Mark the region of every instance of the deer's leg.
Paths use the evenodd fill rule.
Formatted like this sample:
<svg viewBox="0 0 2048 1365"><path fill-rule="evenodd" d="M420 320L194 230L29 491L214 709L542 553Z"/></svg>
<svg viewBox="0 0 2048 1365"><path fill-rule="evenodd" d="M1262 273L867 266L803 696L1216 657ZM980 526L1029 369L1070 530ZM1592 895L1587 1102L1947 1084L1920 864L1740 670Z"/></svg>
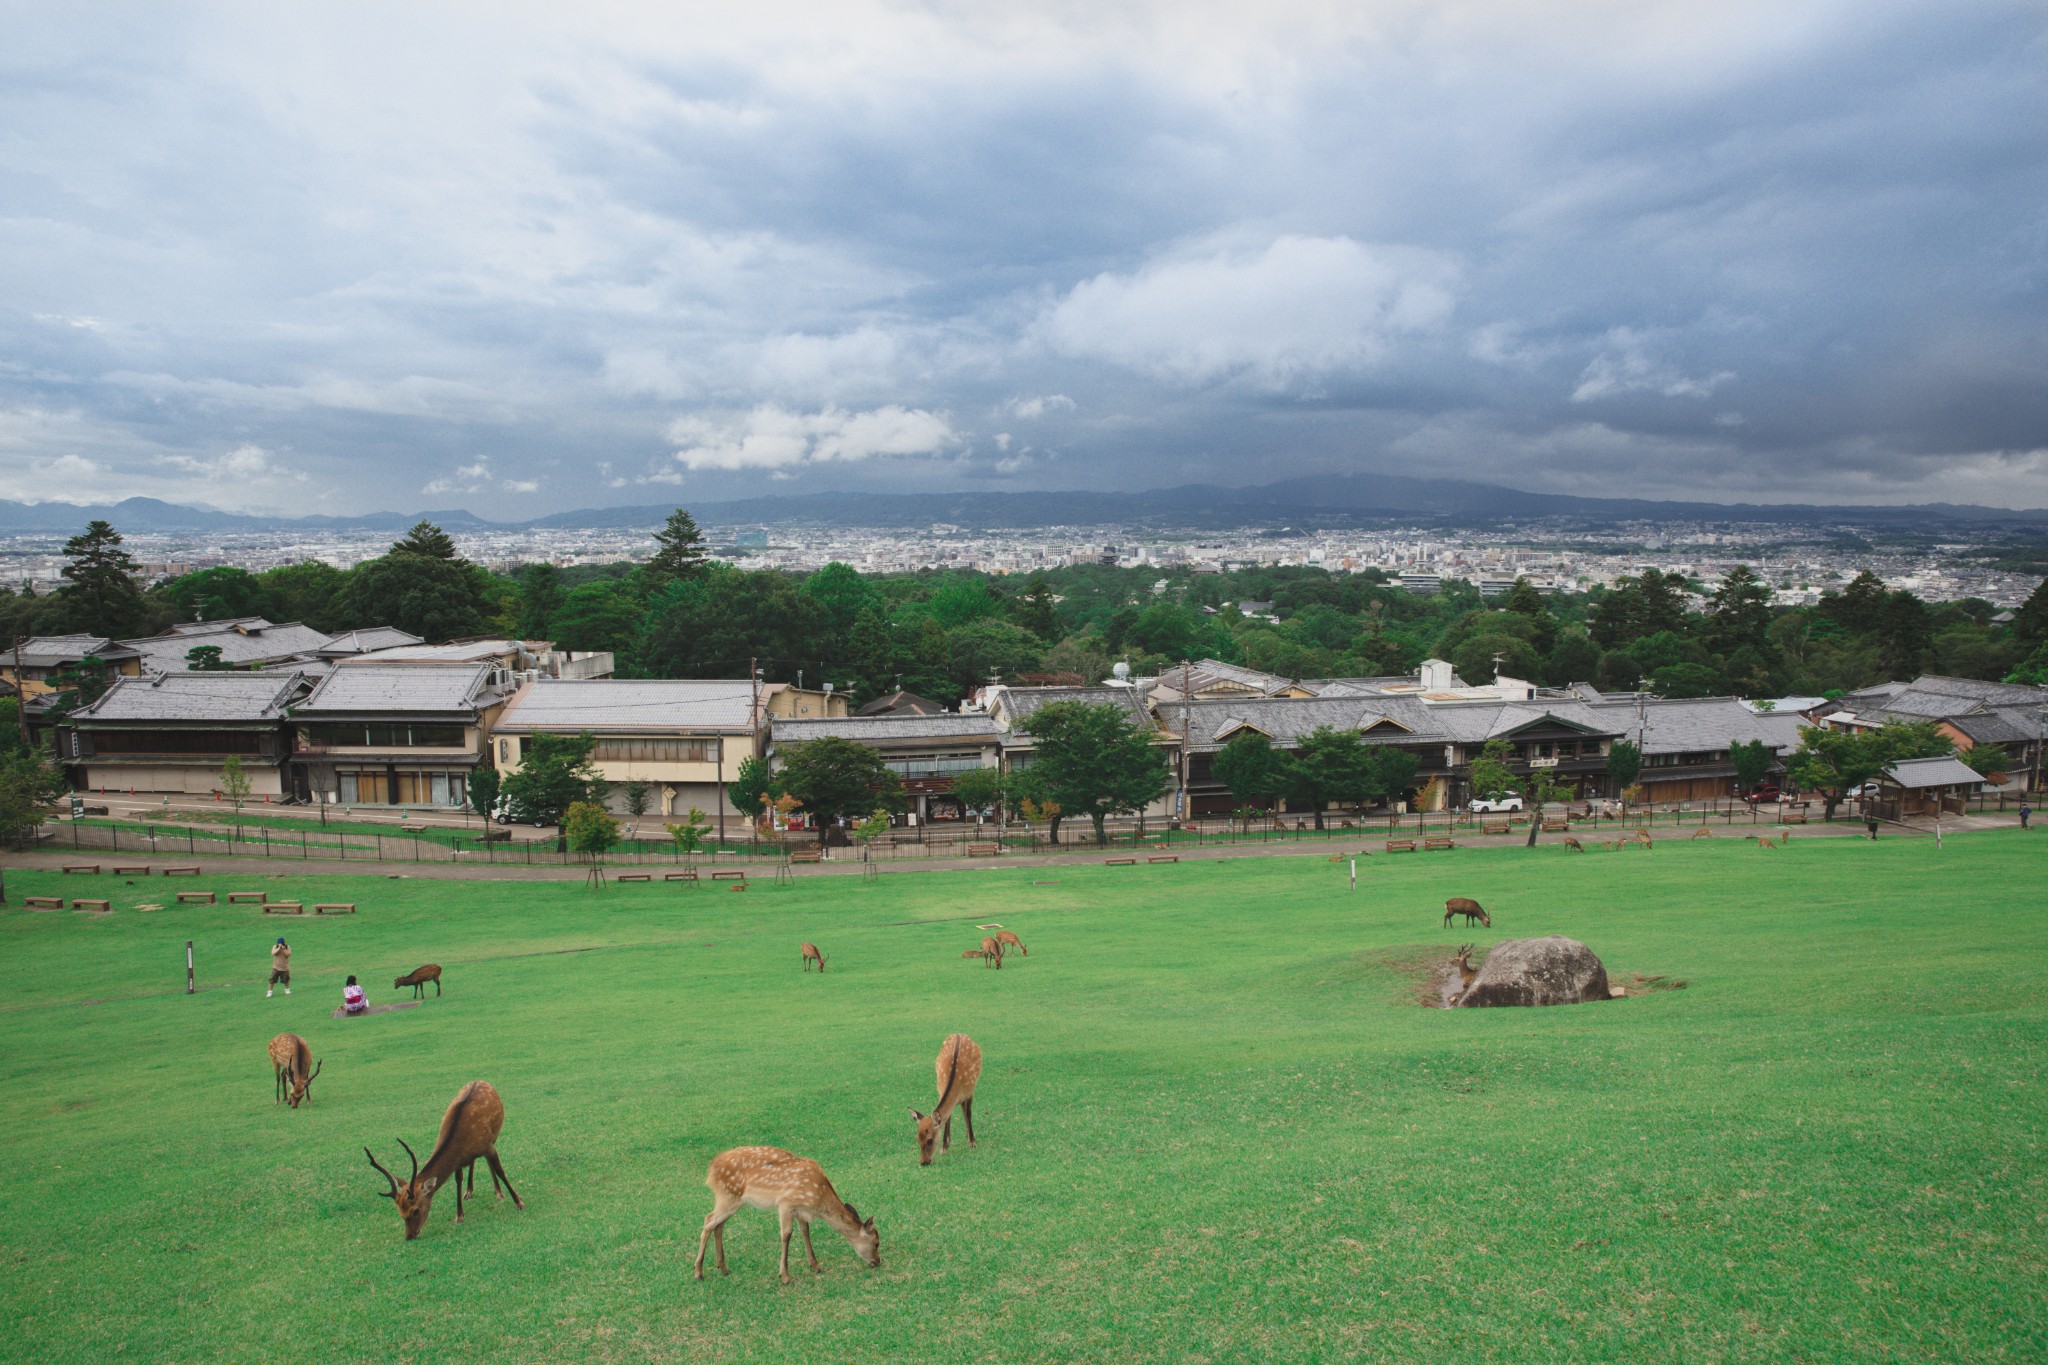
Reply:
<svg viewBox="0 0 2048 1365"><path fill-rule="evenodd" d="M464 1217L464 1205L462 1171L459 1167L454 1173L454 1187L457 1199L457 1208L456 1223L460 1224Z"/></svg>
<svg viewBox="0 0 2048 1365"><path fill-rule="evenodd" d="M484 1155L495 1181L502 1181L507 1192L511 1195L516 1208L523 1210L524 1206L505 1171L494 1147L487 1150Z"/></svg>
<svg viewBox="0 0 2048 1365"><path fill-rule="evenodd" d="M950 1131L952 1119L949 1113L942 1127L942 1151L950 1150Z"/></svg>
<svg viewBox="0 0 2048 1365"><path fill-rule="evenodd" d="M434 983L436 986L437 999L442 993L441 978L437 975L434 979Z"/></svg>
<svg viewBox="0 0 2048 1365"><path fill-rule="evenodd" d="M780 1226L780 1242L781 1250L779 1268L780 1281L786 1285L793 1283L789 1274L789 1254L795 1216L794 1208L783 1206L778 1210Z"/></svg>
<svg viewBox="0 0 2048 1365"><path fill-rule="evenodd" d="M976 1144L972 1120L972 1096L963 1099L961 1107L970 1148Z"/></svg>
<svg viewBox="0 0 2048 1365"><path fill-rule="evenodd" d="M800 1221L805 1248L812 1269L814 1274L821 1273L821 1267L812 1245L810 1220L807 1218Z"/></svg>
<svg viewBox="0 0 2048 1365"><path fill-rule="evenodd" d="M715 1199L713 1208L706 1218L701 1231L699 1248L694 1264L695 1278L701 1281L703 1277L703 1267L707 1245L715 1236L717 1245L717 1267L721 1274L729 1273L726 1267L722 1235L723 1224L740 1206L740 1201L720 1194Z"/></svg>

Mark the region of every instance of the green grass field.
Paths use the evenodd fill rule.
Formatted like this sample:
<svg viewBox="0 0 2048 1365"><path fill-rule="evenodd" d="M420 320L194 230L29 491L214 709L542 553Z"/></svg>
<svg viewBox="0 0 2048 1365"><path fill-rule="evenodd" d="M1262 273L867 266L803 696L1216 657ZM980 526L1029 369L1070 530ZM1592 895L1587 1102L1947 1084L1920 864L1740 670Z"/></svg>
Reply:
<svg viewBox="0 0 2048 1365"><path fill-rule="evenodd" d="M0 1357L24 1360L1049 1360L2040 1360L2047 1349L2048 885L2044 836L2012 833L1931 842L1808 840L1766 855L1733 838L1576 857L1557 847L1370 858L1355 894L1324 858L822 878L748 891L354 878L279 878L295 897L360 901L356 919L268 920L244 905L131 912L195 883L9 874L0 950ZM1480 943L1560 931L1588 942L1615 972L1683 977L1688 988L1557 1010L1423 1010L1399 965L1467 938L1438 924L1443 898L1473 895L1495 914ZM731 1278L691 1279L709 1157L754 1142L810 1155L882 1230L883 1268L871 1272L821 1226L823 1276L777 1285L774 1217L746 1210L727 1229ZM481 1196L459 1228L447 1193L410 1244L360 1149L428 1148L447 1100L478 1076L499 1087L509 1114L499 1149L527 1210ZM963 1029L987 1052L976 1112L982 1143L918 1167L908 1105L929 1108L938 1043ZM447 967L446 998L346 1023L328 1018L351 971L388 1002L392 977L430 959ZM325 1063L309 1108L273 1106L267 1039L300 1031ZM959 958L990 921L1017 930L1031 950L998 973ZM114 894L114 917L22 912L24 893ZM263 998L268 943L280 931L295 942L295 996ZM183 994L184 941L196 940L201 993ZM828 952L825 977L799 971L803 938ZM208 873L214 890L262 883Z"/></svg>

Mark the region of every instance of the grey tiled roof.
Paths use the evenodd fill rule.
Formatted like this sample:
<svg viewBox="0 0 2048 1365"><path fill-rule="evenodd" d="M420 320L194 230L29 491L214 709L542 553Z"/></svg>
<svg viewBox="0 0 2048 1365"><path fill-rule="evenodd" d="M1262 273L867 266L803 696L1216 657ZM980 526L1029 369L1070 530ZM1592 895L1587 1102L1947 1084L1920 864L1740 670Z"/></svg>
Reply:
<svg viewBox="0 0 2048 1365"><path fill-rule="evenodd" d="M586 730L598 733L705 731L743 732L749 730L754 691L747 680L573 680L542 678L523 685L493 728L518 733L575 733Z"/></svg>
<svg viewBox="0 0 2048 1365"><path fill-rule="evenodd" d="M1045 705L1070 702L1091 705L1115 704L1124 708L1138 724L1149 730L1153 725L1153 718L1137 688L1096 686L1092 687L1062 687L1004 688L1000 702L1003 718L1014 732L1029 733L1028 718Z"/></svg>
<svg viewBox="0 0 2048 1365"><path fill-rule="evenodd" d="M837 737L866 742L948 739L994 742L1001 734L995 722L987 715L950 714L935 716L910 715L832 718L772 719L772 738L779 745L827 737Z"/></svg>
<svg viewBox="0 0 2048 1365"><path fill-rule="evenodd" d="M1955 758L1944 756L1900 761L1886 769L1885 776L1907 789L1918 789L1984 782L1984 778Z"/></svg>
<svg viewBox="0 0 2048 1365"><path fill-rule="evenodd" d="M411 644L379 649L358 657L365 660L381 662L471 662L517 654L522 651L522 642L511 640L489 640L437 645Z"/></svg>
<svg viewBox="0 0 2048 1365"><path fill-rule="evenodd" d="M1644 753L1699 752L1722 750L1733 744L1759 740L1782 753L1798 748L1803 720L1797 714L1756 713L1743 706L1738 698L1728 697L1650 701L1645 704ZM1633 702L1606 702L1587 705L1603 729L1622 734L1633 742L1636 726Z"/></svg>
<svg viewBox="0 0 2048 1365"><path fill-rule="evenodd" d="M377 626L335 635L329 638L319 651L323 654L338 655L359 654L371 651L423 644L422 638L389 626Z"/></svg>
<svg viewBox="0 0 2048 1365"><path fill-rule="evenodd" d="M87 728L103 723L157 722L162 723L194 722L207 723L265 722L283 719L288 702L304 685L299 674L227 672L183 672L119 679L96 702L74 713L74 720Z"/></svg>
<svg viewBox="0 0 2048 1365"><path fill-rule="evenodd" d="M435 667L410 666L388 667L357 665L332 669L294 710L302 718L336 718L345 716L430 714L473 716L481 705L489 705L498 695L488 684L494 668L486 664L459 664Z"/></svg>
<svg viewBox="0 0 2048 1365"><path fill-rule="evenodd" d="M109 638L85 634L37 636L24 639L20 646L20 662L23 667L56 667L77 661L87 656L106 657L111 649L125 655ZM11 665L15 661L12 649L0 655L0 661Z"/></svg>
<svg viewBox="0 0 2048 1365"><path fill-rule="evenodd" d="M224 623L196 623L179 627L169 634L121 642L142 656L145 668L174 673L188 669L187 654L194 648L219 647L223 664L242 666L284 660L313 653L330 637L301 623L268 624L242 631Z"/></svg>
<svg viewBox="0 0 2048 1365"><path fill-rule="evenodd" d="M1947 722L1977 744L1994 744L2031 743L2041 735L2040 718L2029 708L2006 707L1988 709L1965 716L1947 717Z"/></svg>

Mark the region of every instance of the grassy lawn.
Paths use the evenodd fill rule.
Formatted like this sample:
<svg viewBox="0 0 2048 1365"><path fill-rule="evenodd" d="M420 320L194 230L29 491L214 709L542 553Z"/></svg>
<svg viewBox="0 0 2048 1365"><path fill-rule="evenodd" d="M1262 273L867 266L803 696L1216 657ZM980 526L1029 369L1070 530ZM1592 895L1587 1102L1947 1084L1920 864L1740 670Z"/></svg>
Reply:
<svg viewBox="0 0 2048 1365"><path fill-rule="evenodd" d="M1998 834L1931 842L1798 840L1763 857L1735 838L1577 857L1557 846L1371 858L1355 895L1323 858L819 878L749 890L278 877L296 898L361 902L355 919L268 920L245 906L130 910L183 889L264 884L225 876L142 883L12 872L0 947L0 1358L49 1361L160 1360L1170 1360L2041 1360L2047 1336L2048 835ZM710 1156L752 1142L810 1155L882 1230L883 1269L868 1271L821 1225L823 1276L778 1286L773 1215L744 1210L727 1228L731 1278L690 1279ZM1684 977L1687 989L1557 1010L1427 1011L1396 964L1454 946L1556 932L1584 939L1616 972ZM360 1149L401 1161L399 1134L425 1154L448 1099L478 1076L498 1086L509 1114L499 1149L528 1209L480 1198L461 1227L448 1194L410 1244ZM976 1110L982 1142L918 1167L908 1106L931 1107L933 1056L948 1030L968 1031L987 1053ZM391 978L427 960L445 965L447 997L371 1019L330 1020L349 971L387 1002ZM265 1042L283 1029L303 1033L326 1063L309 1108L273 1107ZM1031 950L998 973L959 958L990 921L1017 930ZM115 895L114 917L23 913L22 894ZM268 943L280 932L295 942L295 996L263 998ZM1468 935L1438 924L1445 895L1479 898L1495 925ZM182 993L185 940L196 941L201 993ZM827 975L800 972L801 939L826 949Z"/></svg>

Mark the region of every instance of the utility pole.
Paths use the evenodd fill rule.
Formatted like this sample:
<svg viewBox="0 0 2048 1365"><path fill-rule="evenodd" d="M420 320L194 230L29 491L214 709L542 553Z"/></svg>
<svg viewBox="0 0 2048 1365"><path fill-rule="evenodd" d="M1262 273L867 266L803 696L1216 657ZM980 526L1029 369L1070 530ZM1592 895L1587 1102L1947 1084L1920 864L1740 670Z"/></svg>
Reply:
<svg viewBox="0 0 2048 1365"><path fill-rule="evenodd" d="M761 757L760 730L760 676L756 658L750 656L749 673L752 698L750 708L750 737L751 755L757 759ZM750 828L753 832L750 842L758 844L758 817L749 820ZM723 818L723 801L721 801L721 825Z"/></svg>
<svg viewBox="0 0 2048 1365"><path fill-rule="evenodd" d="M1176 802L1177 815L1183 827L1187 825L1190 812L1188 799L1190 703L1189 693L1190 679L1190 662L1184 659L1182 683L1180 690L1180 709L1181 713L1179 759L1179 786Z"/></svg>

